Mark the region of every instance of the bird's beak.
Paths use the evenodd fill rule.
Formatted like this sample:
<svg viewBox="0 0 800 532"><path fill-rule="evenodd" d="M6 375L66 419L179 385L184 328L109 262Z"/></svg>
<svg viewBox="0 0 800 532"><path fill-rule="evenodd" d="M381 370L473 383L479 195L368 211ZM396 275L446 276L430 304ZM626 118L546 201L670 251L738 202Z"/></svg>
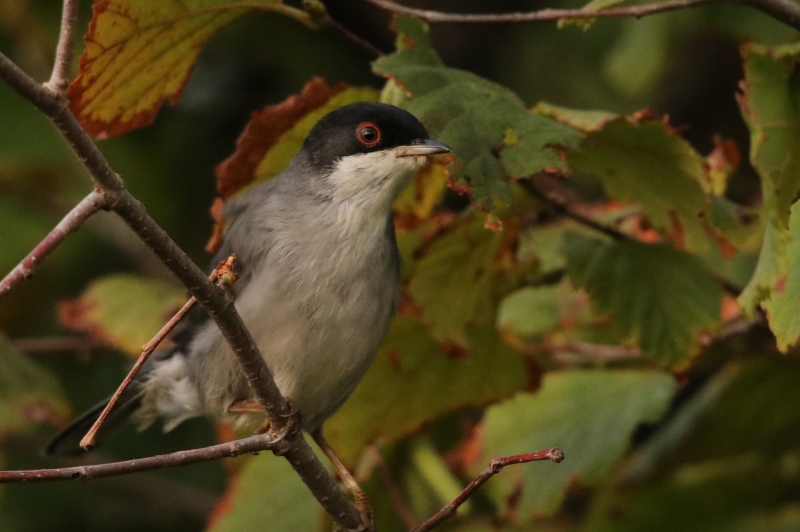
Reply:
<svg viewBox="0 0 800 532"><path fill-rule="evenodd" d="M448 153L452 150L448 146L438 141L427 139L418 139L413 141L410 145L402 146L398 148L398 156L423 156Z"/></svg>

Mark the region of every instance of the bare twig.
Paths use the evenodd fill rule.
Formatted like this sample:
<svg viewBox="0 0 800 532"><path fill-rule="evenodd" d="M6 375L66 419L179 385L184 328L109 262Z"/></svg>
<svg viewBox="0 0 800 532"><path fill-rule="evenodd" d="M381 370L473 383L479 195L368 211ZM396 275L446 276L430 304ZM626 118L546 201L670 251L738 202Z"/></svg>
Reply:
<svg viewBox="0 0 800 532"><path fill-rule="evenodd" d="M215 285L205 275L149 215L141 203L126 190L123 180L113 170L97 147L69 110L66 99L39 85L0 52L0 77L49 117L83 164L96 186L106 198L108 207L119 215L178 278L215 321L231 347L259 403L265 411L270 422L270 435L280 434L290 426L295 415L281 394L252 337L238 313L229 294ZM325 469L303 437L298 434L289 434L272 452L285 456L320 503L340 526L348 530L358 529L361 523L358 511L346 497Z"/></svg>
<svg viewBox="0 0 800 532"><path fill-rule="evenodd" d="M490 463L455 499L426 521L411 532L426 532L431 530L447 519L453 516L461 505L481 486L505 466L530 462L548 460L558 463L564 460L564 454L558 447L526 454L495 458Z"/></svg>
<svg viewBox="0 0 800 532"><path fill-rule="evenodd" d="M639 18L650 15L694 7L724 1L722 0L668 0L663 2L622 7L613 7L599 10L585 9L572 10L566 9L544 9L539 11L492 14L475 14L449 13L408 7L389 0L365 0L372 4L396 14L404 14L419 18L429 23L511 23L575 19L632 17ZM730 0L731 3L739 3L753 7L794 28L800 30L800 5L790 0Z"/></svg>
<svg viewBox="0 0 800 532"><path fill-rule="evenodd" d="M614 7L600 10L586 9L547 9L531 12L525 12L478 14L448 13L438 11L421 9L404 6L389 0L365 0L370 3L393 13L409 15L423 20L429 23L512 23L542 21L553 21L565 19L583 19L599 17L615 18L626 17L633 17L638 18L653 14L683 9L716 2L722 0L669 0L661 3L647 4L625 7Z"/></svg>
<svg viewBox="0 0 800 532"><path fill-rule="evenodd" d="M76 230L90 217L107 206L106 199L102 193L93 191L73 208L39 244L0 282L0 298L10 291L16 284L31 277L36 266L64 241L67 235Z"/></svg>
<svg viewBox="0 0 800 532"><path fill-rule="evenodd" d="M285 439L268 434L261 434L239 440L198 449L188 450L162 455L110 463L51 469L8 471L0 471L0 484L7 483L35 482L69 480L89 480L106 477L124 475L144 471L183 466L195 463L237 456L244 454L276 449ZM294 428L287 435L299 433L299 428Z"/></svg>
<svg viewBox="0 0 800 532"><path fill-rule="evenodd" d="M64 0L62 14L60 33L53 70L47 85L59 93L65 94L69 82L73 56L75 35L77 27L78 11L79 0Z"/></svg>
<svg viewBox="0 0 800 532"><path fill-rule="evenodd" d="M193 295L182 307L161 329L150 341L143 345L141 354L125 378L110 399L90 429L80 442L80 447L87 451L94 447L96 434L124 392L152 353L196 303L196 299ZM233 273L233 267L236 255L231 255L228 259L221 261L209 276L209 280L216 281L227 278L234 282L238 277Z"/></svg>

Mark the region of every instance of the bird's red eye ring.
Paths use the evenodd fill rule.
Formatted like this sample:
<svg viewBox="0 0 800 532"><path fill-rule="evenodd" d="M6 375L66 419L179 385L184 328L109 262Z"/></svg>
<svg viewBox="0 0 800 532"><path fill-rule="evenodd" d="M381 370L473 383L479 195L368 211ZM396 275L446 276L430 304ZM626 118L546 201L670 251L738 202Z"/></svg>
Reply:
<svg viewBox="0 0 800 532"><path fill-rule="evenodd" d="M374 123L368 122L364 122L359 125L356 131L356 135L359 141L365 146L369 148L373 147L379 144L381 139L381 131Z"/></svg>

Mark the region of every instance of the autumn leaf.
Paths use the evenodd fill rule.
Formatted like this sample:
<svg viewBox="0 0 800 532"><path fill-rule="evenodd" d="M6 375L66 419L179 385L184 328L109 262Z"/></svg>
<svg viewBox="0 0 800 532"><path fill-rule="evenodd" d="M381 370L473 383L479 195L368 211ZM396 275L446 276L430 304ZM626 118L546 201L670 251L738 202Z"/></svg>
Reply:
<svg viewBox="0 0 800 532"><path fill-rule="evenodd" d="M176 310L187 300L184 290L174 285L142 277L131 275L121 274L108 276L95 281L86 288L78 299L59 303L59 315L63 324L72 329L87 333L136 357L140 354L142 345L152 339Z"/></svg>
<svg viewBox="0 0 800 532"><path fill-rule="evenodd" d="M86 130L99 138L114 136L151 123L164 100L173 104L177 102L203 46L219 29L252 12L259 11L279 12L308 23L306 13L282 4L281 0L256 0L244 4L228 0L184 0L180 2L168 2L157 0L97 0L93 6L93 17L85 39L86 47L80 59L80 74L69 86L68 94L71 109Z"/></svg>

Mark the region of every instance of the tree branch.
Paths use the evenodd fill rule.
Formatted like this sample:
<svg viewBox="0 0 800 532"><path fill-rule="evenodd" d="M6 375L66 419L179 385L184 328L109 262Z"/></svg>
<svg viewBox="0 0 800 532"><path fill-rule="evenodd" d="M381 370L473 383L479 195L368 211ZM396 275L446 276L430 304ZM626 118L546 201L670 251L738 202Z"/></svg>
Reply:
<svg viewBox="0 0 800 532"><path fill-rule="evenodd" d="M283 440L268 434L260 434L239 440L198 449L180 451L168 454L117 462L61 468L33 470L0 471L0 484L11 483L75 480L89 480L106 477L124 475L139 472L187 465L207 461L237 456L244 454L276 449ZM289 433L300 433L298 427Z"/></svg>
<svg viewBox="0 0 800 532"><path fill-rule="evenodd" d="M365 0L372 4L396 14L404 14L419 18L429 23L510 23L565 20L570 19L640 17L720 2L723 0L668 0L664 2L623 7L614 7L598 10L584 8L575 10L563 9L544 9L539 11L492 14L473 14L451 13L407 7L390 0ZM740 3L762 11L773 18L794 28L800 30L800 5L791 0L728 0L732 3Z"/></svg>
<svg viewBox="0 0 800 532"><path fill-rule="evenodd" d="M121 177L115 173L92 140L80 125L70 111L65 97L38 84L0 52L0 77L49 117L83 164L96 186L106 198L109 207L120 216L176 276L216 322L238 360L259 404L265 411L270 421L270 434L280 434L290 426L295 415L281 394L252 337L236 310L231 297L212 282L205 275L149 215L142 204L127 191ZM340 526L349 530L358 529L361 525L359 513L326 471L300 433L288 434L273 451L287 459L321 504Z"/></svg>
<svg viewBox="0 0 800 532"><path fill-rule="evenodd" d="M22 281L31 277L36 266L47 257L64 241L67 235L78 229L86 220L99 211L107 207L107 202L105 197L101 192L93 191L73 208L39 244L8 274L0 282L0 299L11 290L14 286Z"/></svg>
<svg viewBox="0 0 800 532"><path fill-rule="evenodd" d="M69 83L73 56L75 35L77 27L78 11L79 0L64 0L61 23L59 40L56 51L56 55L52 73L47 85L59 93L65 94Z"/></svg>
<svg viewBox="0 0 800 532"><path fill-rule="evenodd" d="M607 18L633 17L638 18L649 15L693 7L721 1L722 0L669 0L660 3L639 5L627 7L614 7L600 10L586 9L547 9L531 12L476 14L450 13L414 8L401 5L389 0L365 0L370 3L393 13L409 15L423 20L429 23L512 23L542 21L555 21L565 19Z"/></svg>
<svg viewBox="0 0 800 532"><path fill-rule="evenodd" d="M481 486L505 466L530 462L548 460L558 463L564 460L564 454L558 447L521 455L517 455L492 459L489 465L451 502L434 515L411 532L428 532L455 514L458 508Z"/></svg>

